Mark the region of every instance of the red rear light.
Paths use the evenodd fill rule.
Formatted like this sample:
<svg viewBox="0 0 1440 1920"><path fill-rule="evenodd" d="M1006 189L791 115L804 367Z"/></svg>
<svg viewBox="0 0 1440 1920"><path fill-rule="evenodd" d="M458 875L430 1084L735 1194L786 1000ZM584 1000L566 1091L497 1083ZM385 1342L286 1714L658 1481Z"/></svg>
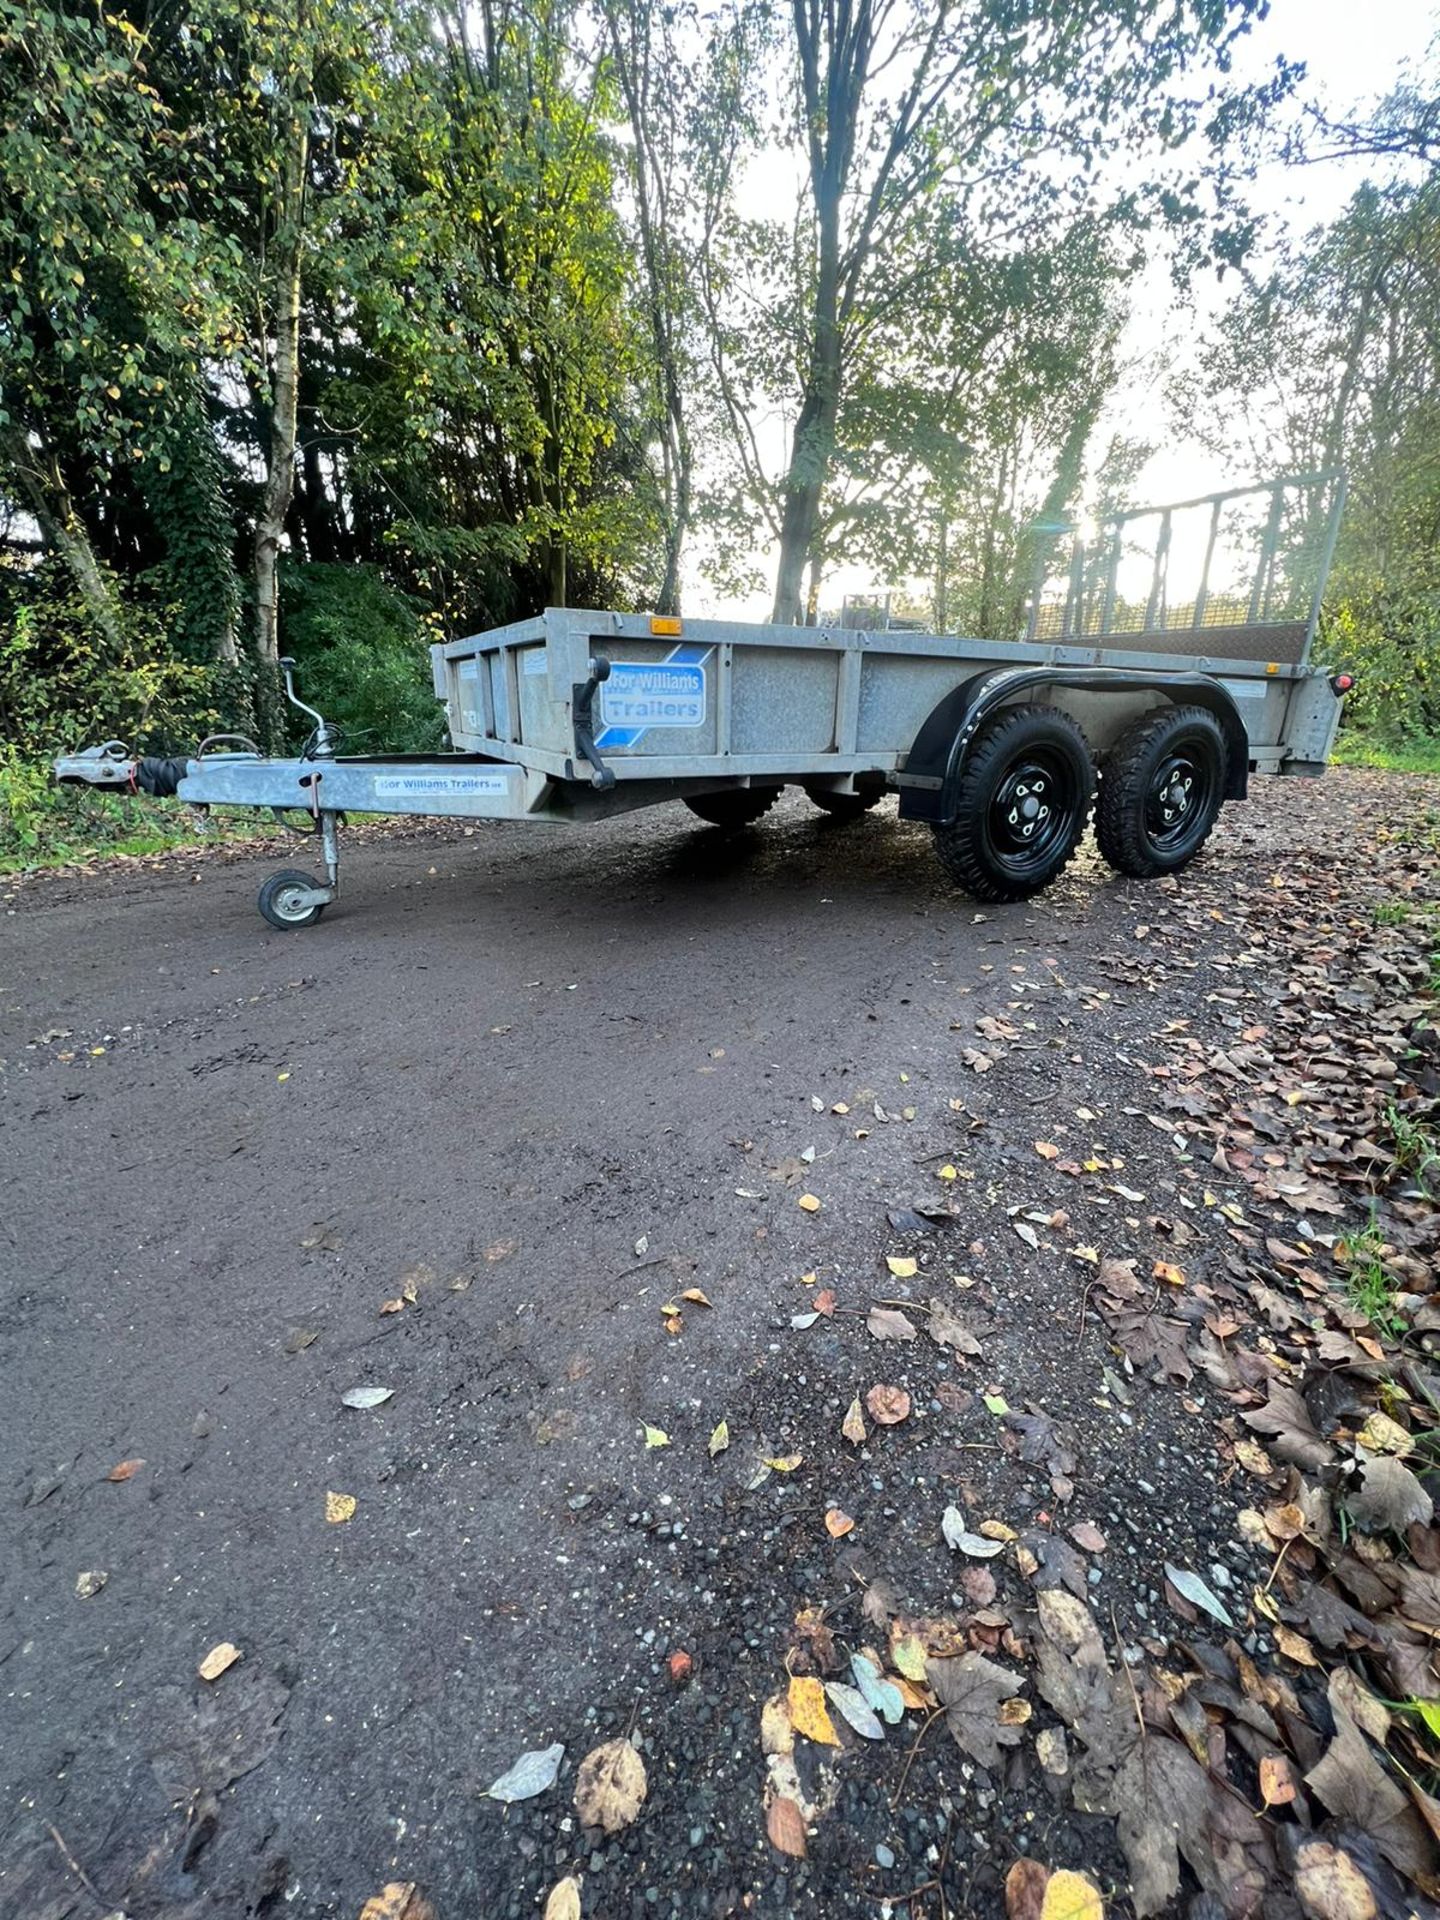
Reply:
<svg viewBox="0 0 1440 1920"><path fill-rule="evenodd" d="M1329 683L1332 691L1337 697L1345 694L1352 690L1355 684L1355 677L1348 673L1339 673L1332 677Z"/></svg>

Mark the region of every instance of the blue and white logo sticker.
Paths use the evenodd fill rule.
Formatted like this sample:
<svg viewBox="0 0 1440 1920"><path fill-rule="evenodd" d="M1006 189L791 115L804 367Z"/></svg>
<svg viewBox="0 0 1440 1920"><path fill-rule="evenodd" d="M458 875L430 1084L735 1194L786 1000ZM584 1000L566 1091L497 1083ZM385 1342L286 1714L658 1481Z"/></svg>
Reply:
<svg viewBox="0 0 1440 1920"><path fill-rule="evenodd" d="M712 648L676 647L664 661L653 663L612 662L610 675L600 688L602 731L595 742L599 748L635 745L649 728L698 728L705 724L707 688L704 663Z"/></svg>

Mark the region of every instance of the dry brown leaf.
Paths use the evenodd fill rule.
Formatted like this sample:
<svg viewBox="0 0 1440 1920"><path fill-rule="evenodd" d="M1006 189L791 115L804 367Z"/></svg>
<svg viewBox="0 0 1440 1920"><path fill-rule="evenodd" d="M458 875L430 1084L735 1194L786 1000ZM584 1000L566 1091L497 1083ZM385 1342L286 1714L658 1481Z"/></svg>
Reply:
<svg viewBox="0 0 1440 1920"><path fill-rule="evenodd" d="M542 1920L581 1920L580 1881L574 1876L567 1876L552 1888L543 1911Z"/></svg>
<svg viewBox="0 0 1440 1920"><path fill-rule="evenodd" d="M1002 1747L1014 1746L1020 1739L1020 1728L1002 1718L1002 1705L1013 1697L1016 1676L972 1651L956 1658L928 1659L925 1676L945 1710L947 1727L958 1746L978 1763L993 1770L999 1766Z"/></svg>
<svg viewBox="0 0 1440 1920"><path fill-rule="evenodd" d="M867 1331L874 1337L883 1341L913 1341L918 1337L916 1327L902 1311L877 1305L871 1307L867 1320Z"/></svg>
<svg viewBox="0 0 1440 1920"><path fill-rule="evenodd" d="M1273 1627L1273 1634L1278 1648L1284 1655L1298 1664L1311 1667L1319 1666L1319 1662L1309 1642L1285 1625L1277 1622Z"/></svg>
<svg viewBox="0 0 1440 1920"><path fill-rule="evenodd" d="M386 1883L379 1894L369 1898L361 1909L359 1920L435 1920L435 1911L430 1902L419 1892L417 1883L411 1882Z"/></svg>
<svg viewBox="0 0 1440 1920"><path fill-rule="evenodd" d="M110 1470L107 1479L111 1482L121 1483L129 1480L147 1464L142 1457L123 1460Z"/></svg>
<svg viewBox="0 0 1440 1920"><path fill-rule="evenodd" d="M871 1415L878 1424L886 1426L896 1425L908 1418L911 1410L911 1398L904 1389L892 1385L876 1384L867 1392L866 1405Z"/></svg>
<svg viewBox="0 0 1440 1920"><path fill-rule="evenodd" d="M1368 1882L1349 1855L1326 1842L1314 1840L1298 1848L1295 1861L1295 1889L1310 1920L1376 1920L1379 1910Z"/></svg>
<svg viewBox="0 0 1440 1920"><path fill-rule="evenodd" d="M404 1297L396 1297L383 1301L379 1309L379 1314L383 1317L401 1312L407 1303Z"/></svg>
<svg viewBox="0 0 1440 1920"><path fill-rule="evenodd" d="M1034 1143L1036 1154L1048 1161L1053 1161L1059 1158L1061 1150L1058 1146L1047 1141L1038 1140Z"/></svg>
<svg viewBox="0 0 1440 1920"><path fill-rule="evenodd" d="M813 1310L826 1317L833 1317L837 1303L836 1294L832 1289L826 1288L818 1291L812 1298L812 1303Z"/></svg>
<svg viewBox="0 0 1440 1920"><path fill-rule="evenodd" d="M1004 1884L1006 1920L1040 1920L1045 1890L1051 1876L1049 1869L1038 1860L1022 1857L1014 1862L1008 1870Z"/></svg>
<svg viewBox="0 0 1440 1920"><path fill-rule="evenodd" d="M197 1670L199 1677L207 1681L214 1681L243 1657L240 1649L232 1643L222 1642L214 1646L200 1662Z"/></svg>
<svg viewBox="0 0 1440 1920"><path fill-rule="evenodd" d="M583 1824L612 1835L634 1823L649 1788L643 1761L629 1741L619 1737L597 1747L584 1757L578 1772L574 1802Z"/></svg>
<svg viewBox="0 0 1440 1920"><path fill-rule="evenodd" d="M697 1287L692 1287L684 1290L679 1297L686 1302L708 1308L712 1307L712 1303L703 1290Z"/></svg>
<svg viewBox="0 0 1440 1920"><path fill-rule="evenodd" d="M855 1525L854 1519L838 1507L830 1507L825 1511L824 1521L826 1529L830 1536L837 1539L843 1537L852 1531Z"/></svg>
<svg viewBox="0 0 1440 1920"><path fill-rule="evenodd" d="M762 1708L760 1726L762 1751L767 1755L790 1755L794 1747L794 1729L785 1695L778 1693L769 1697Z"/></svg>
<svg viewBox="0 0 1440 1920"><path fill-rule="evenodd" d="M868 1431L864 1422L860 1401L858 1396L852 1400L842 1423L842 1435L854 1445L862 1444L868 1437Z"/></svg>
<svg viewBox="0 0 1440 1920"><path fill-rule="evenodd" d="M821 1200L812 1194L807 1193L800 1196L797 1203L800 1208L810 1213L815 1213L821 1210Z"/></svg>
<svg viewBox="0 0 1440 1920"><path fill-rule="evenodd" d="M896 1278L905 1279L914 1277L919 1269L917 1259L911 1256L886 1256L886 1264L891 1275Z"/></svg>
<svg viewBox="0 0 1440 1920"><path fill-rule="evenodd" d="M1099 1553L1106 1550L1108 1543L1103 1533L1091 1521L1080 1521L1068 1529L1070 1536L1081 1549L1089 1553Z"/></svg>
<svg viewBox="0 0 1440 1920"><path fill-rule="evenodd" d="M343 1524L352 1519L357 1509L357 1498L349 1494L327 1491L325 1498L325 1515L327 1523L334 1525Z"/></svg>
<svg viewBox="0 0 1440 1920"><path fill-rule="evenodd" d="M807 1852L804 1816L796 1802L789 1797L777 1797L771 1800L766 1816L767 1835L772 1845L780 1852L795 1858L804 1858Z"/></svg>
<svg viewBox="0 0 1440 1920"><path fill-rule="evenodd" d="M1296 1796L1297 1784L1291 1771L1289 1761L1282 1755L1262 1755L1259 1762L1258 1771L1262 1802L1267 1807L1289 1804Z"/></svg>

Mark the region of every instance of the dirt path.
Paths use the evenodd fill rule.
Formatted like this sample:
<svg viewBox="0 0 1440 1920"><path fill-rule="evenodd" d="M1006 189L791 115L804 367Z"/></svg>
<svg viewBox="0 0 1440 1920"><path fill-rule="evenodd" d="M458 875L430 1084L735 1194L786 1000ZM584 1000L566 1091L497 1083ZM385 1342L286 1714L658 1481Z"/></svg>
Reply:
<svg viewBox="0 0 1440 1920"><path fill-rule="evenodd" d="M764 828L728 843L668 807L601 830L449 833L375 841L349 858L343 903L308 933L274 934L252 907L269 859L215 859L26 884L0 920L0 1378L7 1384L0 1554L0 1914L351 1915L385 1882L418 1882L441 1920L532 1915L562 1874L582 1874L585 1916L874 1913L918 1887L913 1914L995 1915L1016 1853L1088 1870L1123 1913L1133 1875L1108 1819L1080 1814L1034 1755L1034 1724L988 1768L936 1726L900 1777L925 1715L841 1753L797 1742L795 1790L813 1816L805 1861L767 1841L759 1710L792 1671L851 1678L848 1655L893 1616L966 1621L968 1648L1016 1656L1031 1530L1061 1543L1110 1651L1187 1635L1163 1584L1167 1560L1231 1601L1243 1646L1273 1655L1270 1624L1244 1604L1265 1567L1234 1518L1261 1495L1235 1463L1236 1424L1211 1378L1161 1343L1127 1371L1125 1305L1098 1260L1174 1263L1183 1348L1219 1310L1241 1237L1299 1239L1317 1264L1394 1170L1353 1155L1391 1084L1343 1039L1340 1077L1311 1082L1345 1111L1333 1168L1280 1132L1225 1154L1214 1103L1277 1086L1265 1040L1315 978L1368 1013L1404 1000L1423 970L1415 921L1382 914L1392 977L1356 971L1379 908L1433 897L1436 786L1404 777L1337 772L1317 786L1265 781L1178 884L1119 882L1089 856L1041 902L981 912L937 878L925 836L884 814L839 828L793 799ZM582 1755L632 1730L649 1772L641 1819L611 1839L582 1834L571 1801ZM900 1301L914 1330L933 1299L960 1315L974 1352L866 1331L872 1302ZM482 1793L525 1750L566 1746L558 1784L509 1810ZM910 1417L854 1448L839 1431L850 1400L879 1382L909 1393ZM950 1551L940 1533L947 1506L1022 1534L992 1560ZM886 1211L923 1205L955 1216L931 1235L894 1229ZM244 1658L211 1686L194 1669L223 1640ZM1434 1253L1425 1209L1408 1201L1409 1259ZM1086 1520L1108 1544L1083 1554L1062 1531ZM362 1385L393 1391L372 1411L340 1404ZM327 1523L326 1493L354 1495L353 1518ZM838 1310L795 1327L827 1289ZM856 1523L832 1540L828 1507Z"/></svg>

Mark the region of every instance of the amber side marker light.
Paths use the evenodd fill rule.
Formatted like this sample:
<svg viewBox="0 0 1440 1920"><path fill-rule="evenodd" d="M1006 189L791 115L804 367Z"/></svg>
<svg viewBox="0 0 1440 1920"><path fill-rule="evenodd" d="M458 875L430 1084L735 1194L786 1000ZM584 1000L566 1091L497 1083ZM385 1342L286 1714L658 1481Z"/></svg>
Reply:
<svg viewBox="0 0 1440 1920"><path fill-rule="evenodd" d="M652 635L673 637L682 635L684 622L678 616L651 616L649 625Z"/></svg>

